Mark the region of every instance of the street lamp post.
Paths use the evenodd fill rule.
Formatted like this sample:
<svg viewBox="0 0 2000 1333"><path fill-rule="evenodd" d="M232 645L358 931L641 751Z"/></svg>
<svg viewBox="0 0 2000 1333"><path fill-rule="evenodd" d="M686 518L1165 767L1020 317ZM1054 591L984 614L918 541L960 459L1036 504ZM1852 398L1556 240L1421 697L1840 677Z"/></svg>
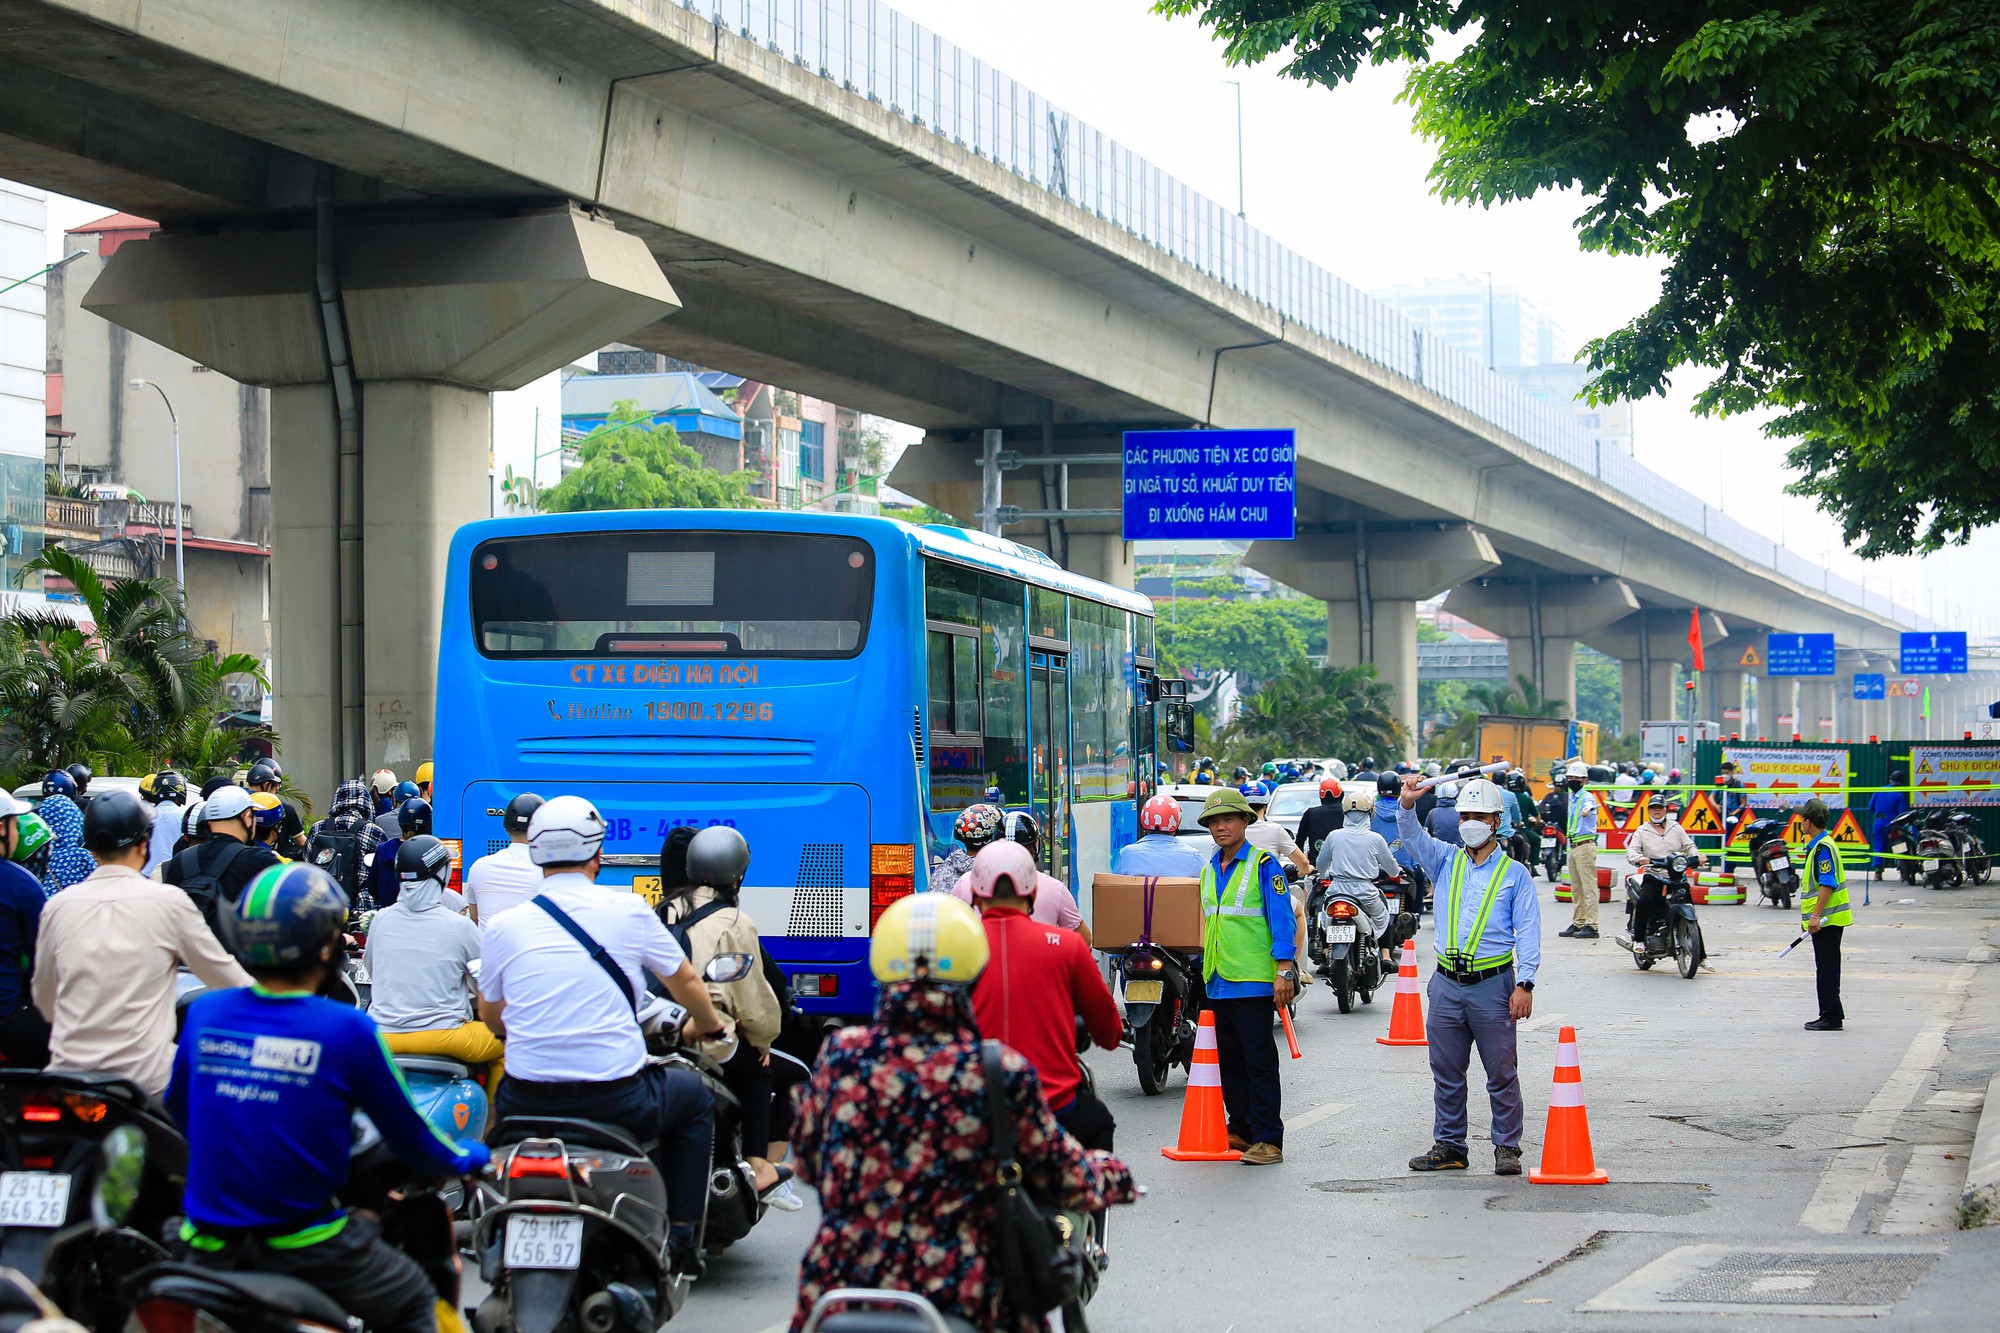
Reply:
<svg viewBox="0 0 2000 1333"><path fill-rule="evenodd" d="M186 596L184 561L184 531L182 497L182 478L180 436L177 414L164 389L155 382L142 378L133 378L127 384L132 388L151 387L156 391L169 414L172 429L175 485L174 496L175 560L176 576L184 601Z"/></svg>
<svg viewBox="0 0 2000 1333"><path fill-rule="evenodd" d="M1239 203L1238 214L1239 218L1245 218L1245 198L1244 181L1245 177L1242 91L1242 82L1235 80L1224 80L1235 89L1236 99L1236 108L1239 187Z"/></svg>

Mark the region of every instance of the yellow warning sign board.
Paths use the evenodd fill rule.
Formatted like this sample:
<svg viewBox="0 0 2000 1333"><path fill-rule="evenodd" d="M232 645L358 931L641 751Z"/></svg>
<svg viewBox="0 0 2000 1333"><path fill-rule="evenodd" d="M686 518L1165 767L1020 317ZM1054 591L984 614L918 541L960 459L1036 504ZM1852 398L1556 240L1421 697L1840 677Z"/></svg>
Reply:
<svg viewBox="0 0 2000 1333"><path fill-rule="evenodd" d="M1783 834L1784 841L1790 844L1801 845L1809 841L1812 835L1801 813L1794 812L1788 821Z"/></svg>
<svg viewBox="0 0 2000 1333"><path fill-rule="evenodd" d="M1625 815L1622 826L1624 831L1628 833L1635 832L1646 824L1646 806L1643 801L1635 803Z"/></svg>
<svg viewBox="0 0 2000 1333"><path fill-rule="evenodd" d="M1723 823L1720 812L1709 793L1697 791L1680 817L1681 826L1690 834L1717 834L1723 832Z"/></svg>
<svg viewBox="0 0 2000 1333"><path fill-rule="evenodd" d="M1753 643L1746 646L1737 663L1739 667L1749 668L1760 667L1764 664L1762 657Z"/></svg>
<svg viewBox="0 0 2000 1333"><path fill-rule="evenodd" d="M1831 840L1839 845L1867 848L1871 845L1852 809L1844 809L1836 821L1830 833Z"/></svg>

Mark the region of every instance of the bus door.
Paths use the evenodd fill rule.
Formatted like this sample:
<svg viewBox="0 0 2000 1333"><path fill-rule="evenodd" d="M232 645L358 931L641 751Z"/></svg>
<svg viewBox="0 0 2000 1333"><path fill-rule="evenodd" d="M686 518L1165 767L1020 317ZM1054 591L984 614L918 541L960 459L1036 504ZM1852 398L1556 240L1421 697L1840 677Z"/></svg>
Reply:
<svg viewBox="0 0 2000 1333"><path fill-rule="evenodd" d="M1032 766L1030 801L1033 812L1043 831L1043 867L1052 877L1068 882L1070 832L1068 822L1070 711L1068 659L1065 653L1036 649L1030 653L1030 719Z"/></svg>

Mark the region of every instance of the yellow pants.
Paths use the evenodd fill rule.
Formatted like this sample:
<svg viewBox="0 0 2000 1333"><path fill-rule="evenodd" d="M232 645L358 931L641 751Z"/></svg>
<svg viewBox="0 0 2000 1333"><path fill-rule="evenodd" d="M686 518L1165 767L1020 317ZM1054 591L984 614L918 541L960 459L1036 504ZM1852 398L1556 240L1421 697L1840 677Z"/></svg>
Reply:
<svg viewBox="0 0 2000 1333"><path fill-rule="evenodd" d="M488 1098L493 1098L504 1070L502 1041L482 1022L473 1019L457 1028L403 1033L382 1033L384 1040L392 1054L435 1055L457 1060L471 1066L486 1065Z"/></svg>
<svg viewBox="0 0 2000 1333"><path fill-rule="evenodd" d="M1598 925L1600 894L1596 867L1597 847L1593 841L1572 846L1569 850L1573 906L1573 924L1578 927L1587 926L1594 928Z"/></svg>

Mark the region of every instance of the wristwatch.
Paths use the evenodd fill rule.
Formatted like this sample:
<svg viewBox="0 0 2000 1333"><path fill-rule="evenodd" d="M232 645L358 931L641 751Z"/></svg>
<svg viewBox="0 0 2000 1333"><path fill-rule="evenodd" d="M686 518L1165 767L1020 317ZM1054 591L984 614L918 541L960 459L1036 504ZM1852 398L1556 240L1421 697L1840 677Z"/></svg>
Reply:
<svg viewBox="0 0 2000 1333"><path fill-rule="evenodd" d="M1532 994L1535 988L1535 982L1531 980L1517 982L1517 987Z"/></svg>
<svg viewBox="0 0 2000 1333"><path fill-rule="evenodd" d="M1295 966L1276 969L1275 978L1289 982L1296 983L1298 974Z"/></svg>

